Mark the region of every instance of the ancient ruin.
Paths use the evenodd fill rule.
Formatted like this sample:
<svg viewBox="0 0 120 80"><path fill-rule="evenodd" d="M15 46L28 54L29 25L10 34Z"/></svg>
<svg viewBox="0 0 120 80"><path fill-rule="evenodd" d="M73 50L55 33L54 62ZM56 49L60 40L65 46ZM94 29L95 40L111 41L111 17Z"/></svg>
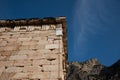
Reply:
<svg viewBox="0 0 120 80"><path fill-rule="evenodd" d="M58 17L56 18L48 17L46 18L41 19L39 18L23 19L7 20L0 20L0 80L66 80L67 66L67 46L66 27L66 18L64 17Z"/></svg>

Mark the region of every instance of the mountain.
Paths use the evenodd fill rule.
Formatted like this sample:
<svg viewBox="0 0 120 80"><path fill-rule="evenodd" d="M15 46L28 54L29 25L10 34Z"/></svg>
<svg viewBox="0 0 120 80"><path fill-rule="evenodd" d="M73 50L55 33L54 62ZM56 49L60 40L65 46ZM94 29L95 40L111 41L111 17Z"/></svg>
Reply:
<svg viewBox="0 0 120 80"><path fill-rule="evenodd" d="M107 67L103 65L95 58L82 62L70 62L69 65L68 70L68 74L67 79L70 80L120 80L120 60L119 60L111 66Z"/></svg>

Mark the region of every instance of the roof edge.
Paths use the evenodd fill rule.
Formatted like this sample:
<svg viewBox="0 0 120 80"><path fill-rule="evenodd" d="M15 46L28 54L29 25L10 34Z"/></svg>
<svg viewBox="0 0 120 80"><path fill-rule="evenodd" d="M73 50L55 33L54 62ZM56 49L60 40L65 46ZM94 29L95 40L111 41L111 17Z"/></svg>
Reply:
<svg viewBox="0 0 120 80"><path fill-rule="evenodd" d="M11 26L9 27L13 26L11 27L16 26L23 26L32 25L36 25L49 24L58 24L64 22L65 22L66 18L65 16L62 16L58 17L47 17L40 19L42 18L33 18L19 19L12 19L0 20L0 27L8 27Z"/></svg>

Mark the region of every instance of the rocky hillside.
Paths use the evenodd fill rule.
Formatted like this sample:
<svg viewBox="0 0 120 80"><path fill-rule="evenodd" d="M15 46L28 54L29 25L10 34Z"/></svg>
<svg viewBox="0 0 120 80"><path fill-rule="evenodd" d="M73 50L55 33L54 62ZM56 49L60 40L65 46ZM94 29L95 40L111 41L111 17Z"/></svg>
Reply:
<svg viewBox="0 0 120 80"><path fill-rule="evenodd" d="M120 80L120 60L119 60L111 66L109 67L107 67L101 64L101 62L100 64L98 60L94 58L95 59L91 59L84 62L73 62L69 63L68 74L68 80Z"/></svg>

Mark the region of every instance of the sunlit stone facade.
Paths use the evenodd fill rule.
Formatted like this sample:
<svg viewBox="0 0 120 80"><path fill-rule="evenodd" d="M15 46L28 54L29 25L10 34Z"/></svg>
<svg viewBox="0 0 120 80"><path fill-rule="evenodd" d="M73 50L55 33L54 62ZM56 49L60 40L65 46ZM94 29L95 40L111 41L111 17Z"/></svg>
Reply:
<svg viewBox="0 0 120 80"><path fill-rule="evenodd" d="M51 18L49 17L50 18L45 18L41 19L37 18L38 19L33 18L29 19L25 19L7 20L0 20L0 80L66 80L67 66L67 47L66 28L66 18L64 17Z"/></svg>

